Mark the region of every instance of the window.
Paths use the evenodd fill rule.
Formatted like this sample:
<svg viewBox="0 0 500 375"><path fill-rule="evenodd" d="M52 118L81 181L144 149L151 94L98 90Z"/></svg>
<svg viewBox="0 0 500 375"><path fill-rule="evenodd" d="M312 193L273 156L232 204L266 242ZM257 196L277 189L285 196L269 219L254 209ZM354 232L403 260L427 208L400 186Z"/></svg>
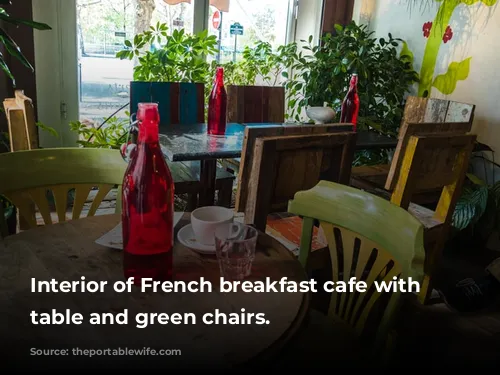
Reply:
<svg viewBox="0 0 500 375"><path fill-rule="evenodd" d="M116 59L116 53L125 48L124 41L133 38L137 30L145 30L158 22L166 24L171 30L184 28L187 32L192 33L193 27L193 5L185 1L171 6L162 0L145 0L140 11L135 8L135 0L77 0L78 62L79 79L80 115L80 121L99 122L116 112L119 117L124 117L129 100L129 84L133 77L134 61Z"/></svg>
<svg viewBox="0 0 500 375"><path fill-rule="evenodd" d="M220 39L220 62L228 62L235 58L240 60L242 49L259 41L266 41L275 46L294 40L295 32L301 30L300 19L296 20L293 4L319 4L323 0L33 0L33 17L52 26L53 32L49 33L35 32L35 55L36 65L47 70L54 69L59 73L49 78L43 75L36 75L37 87L38 115L41 122L48 123L62 135L56 142L52 138L41 139L42 147L67 146L74 146L75 135L68 127L69 122L77 120L98 125L113 114L124 119L128 110L130 83L133 79L134 64L138 61L121 60L116 57L116 53L125 48L125 40L133 38L137 31L142 32L158 22L166 24L171 29L184 29L189 33L205 30ZM220 30L214 27L214 15L216 11L221 11ZM231 26L238 22L243 30L236 36L231 31Z"/></svg>
<svg viewBox="0 0 500 375"><path fill-rule="evenodd" d="M214 6L210 6L208 27L210 34L217 36L220 41L220 62L225 62L239 59L244 48L248 46L252 46L259 41L269 42L274 47L285 44L287 40L287 31L288 29L290 8L293 4L293 1L287 0L231 0L218 8Z"/></svg>

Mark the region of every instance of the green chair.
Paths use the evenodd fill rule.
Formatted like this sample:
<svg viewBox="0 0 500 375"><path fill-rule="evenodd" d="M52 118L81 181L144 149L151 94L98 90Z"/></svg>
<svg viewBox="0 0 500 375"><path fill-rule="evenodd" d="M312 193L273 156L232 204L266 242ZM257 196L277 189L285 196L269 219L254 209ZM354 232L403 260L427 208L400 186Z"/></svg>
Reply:
<svg viewBox="0 0 500 375"><path fill-rule="evenodd" d="M127 165L122 158L118 150L82 148L59 148L55 149L41 149L0 154L0 195L6 198L18 209L20 217L24 220L29 228L37 227L33 206L36 205L46 225L52 224L50 205L48 197L53 197L59 222L67 220L66 213L68 205L68 193L74 189L74 198L71 219L78 219L81 215L85 203L91 190L97 188L97 193L88 212L88 216L93 216L105 197L114 187L122 185L123 178ZM4 213L0 212L0 237L5 237L7 232ZM121 189L118 189L116 212L120 212L121 206ZM1 203L0 210L3 211Z"/></svg>
<svg viewBox="0 0 500 375"><path fill-rule="evenodd" d="M402 297L400 291L392 293L375 291L375 284L400 279L422 282L424 259L425 255L423 237L424 229L421 223L405 210L381 198L357 189L331 182L322 181L312 189L297 193L293 200L289 202L289 212L303 217L303 225L299 258L302 265L307 269L313 230L313 226L319 224L320 230L324 235L330 251L332 279L336 286L341 281L347 283L353 277L366 283L366 291L331 292L328 314L328 319L324 319L332 328L333 340L341 341L353 339L368 345L369 352L373 354L372 349L386 348ZM329 330L322 328L318 331L323 333ZM302 347L309 344L301 341ZM319 339L311 337L310 341Z"/></svg>

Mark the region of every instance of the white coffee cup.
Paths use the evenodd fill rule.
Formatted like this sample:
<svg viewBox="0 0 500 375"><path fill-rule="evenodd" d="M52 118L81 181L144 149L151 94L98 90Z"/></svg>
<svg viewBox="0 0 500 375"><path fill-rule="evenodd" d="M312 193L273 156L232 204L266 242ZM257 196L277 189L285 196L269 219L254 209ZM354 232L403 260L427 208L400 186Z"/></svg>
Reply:
<svg viewBox="0 0 500 375"><path fill-rule="evenodd" d="M234 218L234 211L227 208L216 206L209 206L205 207L202 207L195 210L191 213L191 223L193 231L197 241L198 242L205 245L215 245L215 233L218 228L229 223L232 223Z"/></svg>

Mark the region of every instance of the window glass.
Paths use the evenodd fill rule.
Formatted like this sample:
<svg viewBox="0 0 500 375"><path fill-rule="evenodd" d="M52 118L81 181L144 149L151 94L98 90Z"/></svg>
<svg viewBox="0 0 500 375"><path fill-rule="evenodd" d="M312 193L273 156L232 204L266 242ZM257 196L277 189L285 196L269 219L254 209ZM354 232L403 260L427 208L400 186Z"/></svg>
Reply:
<svg viewBox="0 0 500 375"><path fill-rule="evenodd" d="M136 9L136 0L77 0L78 56L78 64L80 96L80 120L98 124L116 111L119 117L125 117L125 112L128 108L129 98L129 85L133 77L134 61L117 59L116 53L125 48L124 41L133 38L137 29L143 31L158 22L166 24L170 30L183 28L191 34L193 27L193 4L184 2L178 4L170 5L162 0L141 0L141 7Z"/></svg>
<svg viewBox="0 0 500 375"><path fill-rule="evenodd" d="M241 59L241 53L246 46L252 47L259 41L269 42L275 47L286 43L290 0L231 0L227 2L223 1L211 1L212 4L222 3L221 9L229 11L221 11L214 5L210 5L209 20L209 30L211 35L216 35L220 40L220 61L224 62ZM224 7L228 4L228 9ZM219 29L215 28L219 25Z"/></svg>

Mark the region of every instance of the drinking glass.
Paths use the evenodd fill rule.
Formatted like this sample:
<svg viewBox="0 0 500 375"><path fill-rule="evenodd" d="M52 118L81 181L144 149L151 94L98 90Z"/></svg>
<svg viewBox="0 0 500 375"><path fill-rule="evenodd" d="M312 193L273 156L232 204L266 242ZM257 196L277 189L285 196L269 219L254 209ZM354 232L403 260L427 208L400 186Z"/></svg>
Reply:
<svg viewBox="0 0 500 375"><path fill-rule="evenodd" d="M254 261L258 235L258 231L253 227L236 222L218 227L215 232L216 254L219 264L221 276L228 280L241 280L250 275L253 262Z"/></svg>

